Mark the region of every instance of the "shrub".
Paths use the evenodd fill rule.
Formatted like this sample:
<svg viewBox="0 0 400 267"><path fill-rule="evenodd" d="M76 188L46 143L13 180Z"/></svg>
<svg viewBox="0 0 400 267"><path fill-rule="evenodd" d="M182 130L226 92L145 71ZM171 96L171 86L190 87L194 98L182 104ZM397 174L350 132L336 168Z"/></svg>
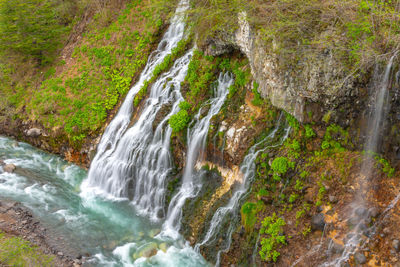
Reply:
<svg viewBox="0 0 400 267"><path fill-rule="evenodd" d="M185 110L187 111L191 108L191 104L185 101L183 101L179 103L179 107L181 110Z"/></svg>
<svg viewBox="0 0 400 267"><path fill-rule="evenodd" d="M256 215L260 210L260 205L257 203L247 202L242 206L241 210L241 214L242 222L247 232L250 232L251 230L254 226L256 222Z"/></svg>
<svg viewBox="0 0 400 267"><path fill-rule="evenodd" d="M285 157L279 157L274 159L271 165L272 170L276 173L280 174L284 174L287 172L288 168L288 159Z"/></svg>
<svg viewBox="0 0 400 267"><path fill-rule="evenodd" d="M278 246L282 244L286 244L286 237L282 234L283 230L282 227L286 225L285 221L274 213L273 215L265 218L262 222L262 226L260 230L260 235L266 235L266 237L263 237L260 242L261 244L261 249L259 253L262 259L266 261L276 261L280 254L277 250Z"/></svg>
<svg viewBox="0 0 400 267"><path fill-rule="evenodd" d="M186 128L190 120L190 118L187 111L185 110L180 110L179 112L171 116L169 120L169 124L173 131L175 133L179 132Z"/></svg>
<svg viewBox="0 0 400 267"><path fill-rule="evenodd" d="M307 139L309 139L315 137L316 135L314 131L311 126L307 124L307 125L304 126L305 130L305 135Z"/></svg>

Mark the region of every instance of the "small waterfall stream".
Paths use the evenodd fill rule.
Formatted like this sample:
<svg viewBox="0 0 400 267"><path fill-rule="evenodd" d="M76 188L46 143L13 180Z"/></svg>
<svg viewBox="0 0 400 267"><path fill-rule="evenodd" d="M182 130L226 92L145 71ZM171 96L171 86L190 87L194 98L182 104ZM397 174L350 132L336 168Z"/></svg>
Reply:
<svg viewBox="0 0 400 267"><path fill-rule="evenodd" d="M133 111L133 101L135 96L147 79L151 77L154 69L171 51L183 37L185 25L182 20L182 12L188 8L188 1L181 1L167 31L164 35L157 48L150 57L147 64L138 81L129 92L120 109L107 128L98 146L97 153L91 164L88 177L82 186L82 191L89 194L93 191L116 198L130 198L139 213L150 217L153 221L157 221L164 216L165 180L172 169L169 148L169 144L172 131L167 122L169 117L179 111L178 103L183 100L180 91L180 84L185 78L192 51L190 51L176 61L170 70L160 76L150 89L150 96L146 100L138 121L128 129ZM171 105L169 112L153 132L153 124L160 109Z"/></svg>
<svg viewBox="0 0 400 267"><path fill-rule="evenodd" d="M101 180L104 170L103 165L114 152L119 142L118 142L130 123L133 110L133 102L136 95L143 85L145 81L151 77L156 66L160 64L184 36L185 25L181 17L181 13L188 9L188 1L182 0L179 5L168 29L159 44L156 50L152 52L143 71L142 72L137 83L131 88L127 95L118 112L108 126L105 131L97 148L97 152L95 157L92 161L89 175L88 186L101 186L102 182Z"/></svg>
<svg viewBox="0 0 400 267"><path fill-rule="evenodd" d="M184 80L192 52L190 51L185 55L178 59L170 70L162 75L152 86L150 95L137 122L122 135L114 151L105 158L101 165L97 166L101 162L95 162L97 169L93 172L89 171L89 177L83 191L91 190L91 186L96 186L116 197L125 197L133 196L133 203L141 214L150 216L155 222L164 216L165 181L171 170L171 164L169 144L172 131L168 124L168 118L179 110L178 103L184 100L180 92L180 83ZM162 107L171 104L171 110L162 120L153 133L153 123Z"/></svg>
<svg viewBox="0 0 400 267"><path fill-rule="evenodd" d="M217 241L218 238L222 236L224 241L224 246L217 252L217 260L215 266L220 266L220 256L222 252L226 252L230 248L232 235L237 223L233 218L237 218L239 210L242 204L242 200L248 192L252 182L254 180L256 167L255 160L259 154L268 149L282 145L289 135L291 128L286 126L281 114L276 126L266 138L252 146L243 161L240 170L243 175L243 181L233 194L227 205L223 207L218 208L211 221L207 232L203 240L195 245L195 250L199 252L201 247L209 245ZM283 130L284 134L276 141L277 134ZM230 220L227 227L223 228L225 220Z"/></svg>
<svg viewBox="0 0 400 267"><path fill-rule="evenodd" d="M218 84L214 90L214 97L204 104L195 117L195 125L187 131L188 146L187 157L182 181L182 185L179 191L172 199L168 209L167 218L163 226L164 230L163 234L176 238L179 234L180 223L182 214L182 208L187 198L195 197L201 188L201 184L197 178L199 178L194 172L194 168L197 161L202 157L205 147L211 119L214 116L219 112L229 92L229 88L233 83L233 77L228 73L223 74L221 73L218 80ZM210 109L205 117L201 118L204 109L208 105Z"/></svg>
<svg viewBox="0 0 400 267"><path fill-rule="evenodd" d="M373 165L373 157L371 153L378 152L378 147L382 139L383 130L385 126L385 119L390 108L389 95L389 88L391 84L391 77L393 62L397 54L394 54L390 59L383 74L379 76L377 71L375 72L377 77L373 77L375 82L372 87L376 91L370 96L373 103L369 118L366 132L365 155L362 164L360 173L361 175L358 182L360 186L352 204L351 203L352 211L349 220L353 217L359 221L359 222L348 235L351 236L344 245L344 250L341 256L331 262L324 263L323 266L340 266L345 263L352 254L354 254L362 239L362 229L365 224L363 216L369 216L363 212L367 207L366 193L368 189L368 181L374 177L372 177Z"/></svg>

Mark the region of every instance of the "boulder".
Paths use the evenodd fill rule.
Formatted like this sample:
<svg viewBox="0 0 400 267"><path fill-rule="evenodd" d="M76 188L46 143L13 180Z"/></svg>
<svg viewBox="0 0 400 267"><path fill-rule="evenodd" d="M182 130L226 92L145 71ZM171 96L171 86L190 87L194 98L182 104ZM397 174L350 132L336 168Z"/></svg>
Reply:
<svg viewBox="0 0 400 267"><path fill-rule="evenodd" d="M163 251L165 254L168 248L167 243L164 242L164 243L159 244L159 249Z"/></svg>
<svg viewBox="0 0 400 267"><path fill-rule="evenodd" d="M3 169L5 172L12 173L15 171L16 167L14 164L7 164L3 166Z"/></svg>
<svg viewBox="0 0 400 267"><path fill-rule="evenodd" d="M312 217L311 222L311 226L312 230L319 230L323 231L325 226L325 221L324 214L320 213L313 216Z"/></svg>
<svg viewBox="0 0 400 267"><path fill-rule="evenodd" d="M31 137L38 137L42 134L41 129L36 128L32 128L26 131L26 136Z"/></svg>
<svg viewBox="0 0 400 267"><path fill-rule="evenodd" d="M158 245L156 243L152 242L139 247L137 251L133 256L134 260L135 259L143 257L148 258L153 256L157 254Z"/></svg>

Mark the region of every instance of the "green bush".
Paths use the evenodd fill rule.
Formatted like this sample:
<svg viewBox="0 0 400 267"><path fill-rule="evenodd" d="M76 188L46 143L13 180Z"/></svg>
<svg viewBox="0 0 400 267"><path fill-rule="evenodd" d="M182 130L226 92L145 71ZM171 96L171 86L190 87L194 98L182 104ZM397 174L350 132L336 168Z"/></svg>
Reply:
<svg viewBox="0 0 400 267"><path fill-rule="evenodd" d="M305 130L305 135L307 139L309 139L315 137L316 135L314 131L311 126L307 124L307 125L304 126Z"/></svg>
<svg viewBox="0 0 400 267"><path fill-rule="evenodd" d="M259 92L258 91L258 87L259 87L258 83L254 82L253 86L253 90L252 91L254 95L254 97L252 101L250 102L254 105L257 106L261 106L264 102L264 101L261 96Z"/></svg>
<svg viewBox="0 0 400 267"><path fill-rule="evenodd" d="M276 173L281 174L285 174L287 171L289 166L288 165L288 159L285 157L279 157L274 159L271 165L272 170Z"/></svg>
<svg viewBox="0 0 400 267"><path fill-rule="evenodd" d="M283 234L283 228L286 224L285 221L274 213L273 215L265 218L262 222L262 226L260 230L260 235L266 235L266 237L262 237L260 242L261 246L259 253L262 259L266 261L272 261L276 262L276 261L280 254L277 250L281 244L286 244L286 238Z"/></svg>
<svg viewBox="0 0 400 267"><path fill-rule="evenodd" d="M247 232L250 232L254 226L256 222L257 217L256 216L260 209L260 205L256 203L248 202L247 202L242 206L241 210L241 214L242 222Z"/></svg>
<svg viewBox="0 0 400 267"><path fill-rule="evenodd" d="M190 118L187 111L185 110L180 110L179 112L171 116L169 120L169 124L173 131L175 133L179 132L186 128L189 122L190 122Z"/></svg>
<svg viewBox="0 0 400 267"><path fill-rule="evenodd" d="M181 110L185 110L187 111L191 108L191 104L185 101L183 101L179 103L179 107Z"/></svg>

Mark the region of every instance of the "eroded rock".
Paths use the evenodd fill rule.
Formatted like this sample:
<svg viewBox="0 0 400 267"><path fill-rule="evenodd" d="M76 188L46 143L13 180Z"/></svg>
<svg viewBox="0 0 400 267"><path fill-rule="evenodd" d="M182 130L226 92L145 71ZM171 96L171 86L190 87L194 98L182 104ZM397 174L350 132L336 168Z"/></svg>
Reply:
<svg viewBox="0 0 400 267"><path fill-rule="evenodd" d="M32 128L26 131L26 136L31 137L35 137L33 138L39 137L42 133L41 129L37 128Z"/></svg>

